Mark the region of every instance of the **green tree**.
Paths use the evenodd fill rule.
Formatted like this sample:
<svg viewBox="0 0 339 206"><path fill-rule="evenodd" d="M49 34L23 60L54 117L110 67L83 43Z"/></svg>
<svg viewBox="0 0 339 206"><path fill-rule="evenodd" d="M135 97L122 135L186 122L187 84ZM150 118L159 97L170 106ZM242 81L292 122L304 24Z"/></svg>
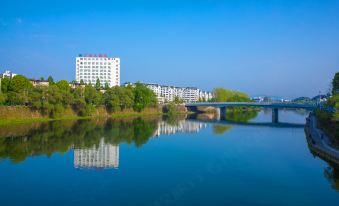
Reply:
<svg viewBox="0 0 339 206"><path fill-rule="evenodd" d="M337 72L334 77L332 81L332 93L333 95L337 93L339 93L339 72Z"/></svg>
<svg viewBox="0 0 339 206"><path fill-rule="evenodd" d="M108 82L105 82L105 87L104 85L105 90L109 89L110 88Z"/></svg>
<svg viewBox="0 0 339 206"><path fill-rule="evenodd" d="M44 77L40 77L40 80L43 81L44 81Z"/></svg>
<svg viewBox="0 0 339 206"><path fill-rule="evenodd" d="M67 80L61 80L57 82L56 85L60 90L64 91L68 91L70 88L69 84Z"/></svg>
<svg viewBox="0 0 339 206"><path fill-rule="evenodd" d="M83 80L82 78L80 81L80 85L85 85L84 81Z"/></svg>
<svg viewBox="0 0 339 206"><path fill-rule="evenodd" d="M174 101L175 104L182 104L184 102L179 96L175 96Z"/></svg>
<svg viewBox="0 0 339 206"><path fill-rule="evenodd" d="M0 105L4 105L6 103L7 99L7 95L1 92L0 93Z"/></svg>
<svg viewBox="0 0 339 206"><path fill-rule="evenodd" d="M121 88L120 86L121 90L121 94L119 98L120 98L121 105L121 109L123 109L132 108L134 104L134 97L133 88L130 86L126 86L128 87L123 87Z"/></svg>
<svg viewBox="0 0 339 206"><path fill-rule="evenodd" d="M21 75L15 75L11 80L9 86L9 90L15 92L27 91L32 88L32 84L31 83L25 76Z"/></svg>
<svg viewBox="0 0 339 206"><path fill-rule="evenodd" d="M47 77L49 78L47 80L49 83L49 85L53 85L54 84L54 80L52 76L51 75Z"/></svg>
<svg viewBox="0 0 339 206"><path fill-rule="evenodd" d="M166 113L170 116L176 115L178 113L177 111L177 107L175 103L174 102L170 102L170 103L166 105Z"/></svg>
<svg viewBox="0 0 339 206"><path fill-rule="evenodd" d="M56 85L52 85L48 87L38 87L33 89L30 94L30 104L35 108L41 110L42 113L48 115L53 118L58 116L62 113L66 106L71 103L71 101L70 96L66 96L64 92L59 89Z"/></svg>
<svg viewBox="0 0 339 206"><path fill-rule="evenodd" d="M99 105L101 103L102 93L97 91L97 90L90 85L87 85L84 90L84 95L86 103L87 104L95 106Z"/></svg>
<svg viewBox="0 0 339 206"><path fill-rule="evenodd" d="M229 90L222 88L215 88L214 91L214 96L215 96L213 100L216 102L250 102L251 100L248 95L242 92L235 91Z"/></svg>
<svg viewBox="0 0 339 206"><path fill-rule="evenodd" d="M3 93L7 93L9 89L10 82L10 78L4 77L6 78L2 78L1 81L1 90Z"/></svg>
<svg viewBox="0 0 339 206"><path fill-rule="evenodd" d="M134 110L140 112L146 107L153 106L157 105L157 101L155 93L144 85L140 83L136 83L136 84L133 90L134 94Z"/></svg>
<svg viewBox="0 0 339 206"><path fill-rule="evenodd" d="M109 89L104 93L103 98L104 104L108 110L113 112L117 111L121 109L120 105L121 105L119 97L119 88L115 87L113 87Z"/></svg>
<svg viewBox="0 0 339 206"><path fill-rule="evenodd" d="M97 78L95 86L96 89L99 90L101 89L101 85L100 80L101 79Z"/></svg>

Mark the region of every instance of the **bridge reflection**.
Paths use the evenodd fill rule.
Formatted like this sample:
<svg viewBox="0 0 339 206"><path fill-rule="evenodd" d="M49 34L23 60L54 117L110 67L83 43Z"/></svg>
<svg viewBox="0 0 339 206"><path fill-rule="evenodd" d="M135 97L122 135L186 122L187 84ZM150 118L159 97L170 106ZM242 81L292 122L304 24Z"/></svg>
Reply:
<svg viewBox="0 0 339 206"><path fill-rule="evenodd" d="M205 120L197 119L191 119L191 121L204 122L208 123L221 124L233 126L248 126L267 127L273 127L292 128L302 128L306 125L305 124L293 123L288 123L280 122L276 123L268 122L238 122L226 120L214 119L209 120L203 119Z"/></svg>

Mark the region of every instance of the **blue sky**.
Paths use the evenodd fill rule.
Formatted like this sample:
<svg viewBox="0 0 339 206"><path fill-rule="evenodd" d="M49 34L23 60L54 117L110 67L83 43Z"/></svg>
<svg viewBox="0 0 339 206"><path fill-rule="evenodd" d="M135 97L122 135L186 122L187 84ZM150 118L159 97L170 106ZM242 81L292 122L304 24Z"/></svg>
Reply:
<svg viewBox="0 0 339 206"><path fill-rule="evenodd" d="M105 54L121 58L121 82L138 81L184 86L196 86L210 91L215 87L223 87L247 92L252 95L265 94L292 98L299 96L312 96L327 91L334 73L339 71L339 1L319 0L226 0L222 1L176 0L168 1L164 0L152 1L133 0L110 1L42 1L32 0L28 1L2 0L0 10L0 70L9 69L33 78L51 75L58 80L62 79L73 80L75 71L75 58L79 53Z"/></svg>

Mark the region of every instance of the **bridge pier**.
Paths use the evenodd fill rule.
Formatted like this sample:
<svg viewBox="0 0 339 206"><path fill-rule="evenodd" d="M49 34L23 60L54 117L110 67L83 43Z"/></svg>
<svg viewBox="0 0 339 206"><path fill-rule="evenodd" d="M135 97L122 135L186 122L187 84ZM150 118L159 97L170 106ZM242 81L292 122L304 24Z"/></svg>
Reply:
<svg viewBox="0 0 339 206"><path fill-rule="evenodd" d="M218 107L214 108L216 109L216 119L219 120L221 119L221 109Z"/></svg>
<svg viewBox="0 0 339 206"><path fill-rule="evenodd" d="M279 117L278 108L272 108L272 123L278 123L279 121Z"/></svg>
<svg viewBox="0 0 339 206"><path fill-rule="evenodd" d="M226 107L216 107L216 114L217 120L226 120Z"/></svg>
<svg viewBox="0 0 339 206"><path fill-rule="evenodd" d="M220 119L222 120L226 120L227 107L221 107L220 110Z"/></svg>

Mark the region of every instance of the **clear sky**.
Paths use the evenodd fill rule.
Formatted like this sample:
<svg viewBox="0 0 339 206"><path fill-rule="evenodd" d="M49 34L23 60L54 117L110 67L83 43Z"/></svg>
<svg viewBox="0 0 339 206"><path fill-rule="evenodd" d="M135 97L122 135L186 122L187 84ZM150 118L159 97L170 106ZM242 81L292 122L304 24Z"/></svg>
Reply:
<svg viewBox="0 0 339 206"><path fill-rule="evenodd" d="M215 87L223 87L247 92L252 95L265 94L291 98L299 96L313 96L327 91L334 73L339 70L339 0L333 0L218 0L164 0L144 1L140 0L98 1L73 1L1 0L0 9L0 71L7 69L33 78L46 77L50 74L57 80L64 79L71 80L75 79L75 57L81 53L104 54L121 58L121 82L132 82L139 81L184 86L196 86L210 91Z"/></svg>

